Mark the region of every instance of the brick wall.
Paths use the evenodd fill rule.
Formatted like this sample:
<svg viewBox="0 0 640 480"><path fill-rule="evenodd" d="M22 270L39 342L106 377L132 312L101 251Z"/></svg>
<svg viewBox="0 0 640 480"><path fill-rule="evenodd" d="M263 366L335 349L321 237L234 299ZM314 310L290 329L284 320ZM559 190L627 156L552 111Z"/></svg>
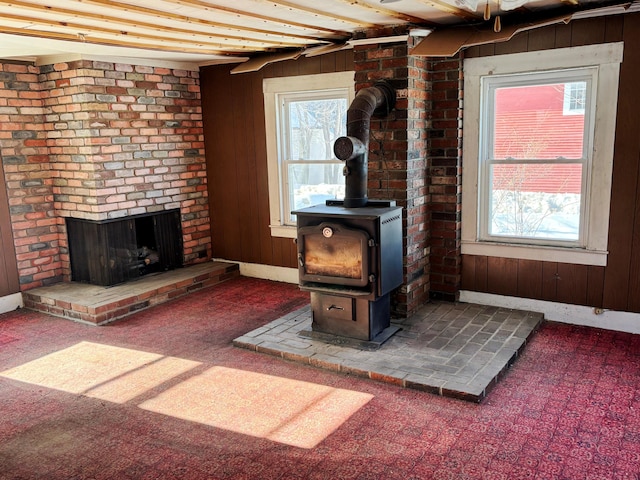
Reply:
<svg viewBox="0 0 640 480"><path fill-rule="evenodd" d="M21 290L62 281L62 263L60 253L60 219L56 216L53 205L52 184L44 120L43 91L38 77L39 67L24 63L0 63L0 155L3 163Z"/></svg>
<svg viewBox="0 0 640 480"><path fill-rule="evenodd" d="M428 61L432 79L432 107L429 111L429 128L427 134L429 138L429 163L428 168L431 220L431 297L456 300L461 284L461 186L462 164L462 92L463 80L462 59L458 57L451 59L432 59Z"/></svg>
<svg viewBox="0 0 640 480"><path fill-rule="evenodd" d="M392 305L395 314L404 316L412 314L428 299L429 285L428 226L429 222L428 197L426 182L426 156L427 150L426 127L426 113L429 99L427 86L429 82L427 64L424 60L408 55L408 45L403 43L354 46L356 90L370 86L378 80L387 80L396 88L398 97L394 110L386 118L372 118L369 160L369 198L395 200L403 209L404 284L395 295Z"/></svg>
<svg viewBox="0 0 640 480"><path fill-rule="evenodd" d="M63 217L72 217L99 220L175 208L181 208L185 263L193 263L211 257L211 243L198 72L82 60L39 67L26 64L1 64L0 112L2 123L2 155L12 216L12 226L18 255L20 280L23 290L68 278L70 272Z"/></svg>

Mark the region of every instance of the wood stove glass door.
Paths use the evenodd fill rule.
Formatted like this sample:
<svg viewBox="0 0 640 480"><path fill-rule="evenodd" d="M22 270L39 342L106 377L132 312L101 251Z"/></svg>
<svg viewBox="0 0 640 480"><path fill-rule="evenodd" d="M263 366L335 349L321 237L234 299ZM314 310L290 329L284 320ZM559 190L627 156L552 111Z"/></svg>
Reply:
<svg viewBox="0 0 640 480"><path fill-rule="evenodd" d="M365 286L368 282L368 236L365 231L353 230L337 225L325 223L319 226L300 228L298 241L300 246L299 258L301 269L301 280L340 285Z"/></svg>

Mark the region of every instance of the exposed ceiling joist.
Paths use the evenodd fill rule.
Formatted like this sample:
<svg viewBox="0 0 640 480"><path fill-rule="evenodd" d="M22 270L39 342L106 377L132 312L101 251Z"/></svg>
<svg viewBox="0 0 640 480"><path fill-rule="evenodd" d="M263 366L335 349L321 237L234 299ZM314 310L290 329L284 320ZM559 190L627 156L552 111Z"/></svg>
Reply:
<svg viewBox="0 0 640 480"><path fill-rule="evenodd" d="M25 35L24 29L20 28L4 27L2 29L4 33L10 33L22 36L34 36L40 38L69 41L75 43L85 43L87 39L82 35L62 33L60 32L52 32L40 30L29 30L29 35ZM125 47L148 50L155 50L169 52L175 52L177 48L154 44L118 40L92 37L92 42L98 45L103 45L121 47ZM212 50L195 47L183 47L181 51L185 53L196 53L201 54L204 52L208 55L218 56L226 52L219 50Z"/></svg>
<svg viewBox="0 0 640 480"><path fill-rule="evenodd" d="M251 11L245 11L224 7L214 7L214 5L207 2L198 2L198 0L190 0L194 3L205 3L209 6L202 10L208 12L220 12L231 13L249 19L258 20L262 22L270 22L277 25L284 25L314 32L319 31L336 36L341 36L346 34L346 32L293 21L282 18L277 18L259 14ZM123 11L133 12L143 15L150 15L159 18L169 18L189 22L200 23L202 20L198 18L172 13L154 8L140 6L118 1L106 0L77 0L81 3L104 6L111 8L115 7ZM226 28L239 28L237 23L232 26L227 24ZM176 3L171 0L164 0L168 3Z"/></svg>
<svg viewBox="0 0 640 480"><path fill-rule="evenodd" d="M187 36L177 37L172 30L164 32L160 29L156 29L160 34L155 35L142 33L133 30L127 31L99 26L62 21L54 21L38 19L32 16L5 15L4 20L38 25L55 29L72 30L71 34L77 34L80 39L85 42L92 42L95 38L98 43L104 43L109 38L116 38L124 36L128 39L134 39L138 41L150 41L149 45L153 45L155 41L166 46L174 45L177 51L184 47L190 48L195 45L212 48L218 50L253 51L274 48L300 47L302 43L255 40L241 37L199 34L193 31L187 32ZM82 33L91 30L92 36ZM96 33L106 35L99 38ZM216 38L223 41L214 42Z"/></svg>
<svg viewBox="0 0 640 480"><path fill-rule="evenodd" d="M418 24L423 23L425 19L417 16L405 14L400 11L378 7L383 2L375 2L375 4L361 0L340 0L344 3L347 3L356 7L373 11L376 13L394 18L403 23L409 23Z"/></svg>
<svg viewBox="0 0 640 480"><path fill-rule="evenodd" d="M361 41L374 41L406 34L411 29L432 30L431 45L440 37L461 33L445 32L453 27L487 31L492 30L493 22L483 21L483 14L487 1L491 16L501 15L503 31L496 35L483 33L482 39L476 36L472 43L491 37L507 38L514 33L509 25L526 23L563 15L572 15L574 19L599 7L602 15L624 8L632 11L629 0L624 3L619 0L395 0L168 0L0 0L0 58L61 58L65 55L87 58L92 54L103 59L111 56L115 58L164 59L168 62L182 62L202 65L242 61L252 56L261 57L260 63L271 54L312 56L340 50ZM510 5L520 7L512 11L503 11ZM444 53L449 50L442 44L437 47Z"/></svg>
<svg viewBox="0 0 640 480"><path fill-rule="evenodd" d="M261 0L261 3L268 5L278 5L287 9L294 13L306 13L311 15L317 17L319 21L326 20L334 22L343 22L345 27L356 26L359 28L371 28L376 26L351 17L346 17L332 13L328 11L314 8L310 8L290 2L275 0ZM276 18L272 16L262 15L237 9L214 4L200 0L166 0L164 1L181 5L200 7L210 11L217 11L235 14L241 16L249 16L256 19L271 22L279 23L283 21L282 18Z"/></svg>
<svg viewBox="0 0 640 480"><path fill-rule="evenodd" d="M138 27L156 31L177 33L186 35L201 34L226 38L249 40L253 37L259 37L261 41L270 42L277 37L281 43L283 35L275 33L271 30L243 27L219 22L203 21L196 22L193 18L175 14L170 17L171 22L169 26L137 19L126 18L83 11L63 8L58 6L54 8L21 0L15 1L0 0L0 7L17 7L17 10L44 16L67 16L82 21L93 20L121 26L125 29ZM308 41L318 39L311 35L301 35L291 32L286 35L292 39L298 39ZM244 34L242 35L231 35L226 32L217 34L215 30L217 28ZM2 14L6 17L11 14ZM87 27L88 32L92 27ZM188 24L191 28L185 28ZM32 19L37 18L32 15Z"/></svg>
<svg viewBox="0 0 640 480"><path fill-rule="evenodd" d="M480 18L479 15L473 13L450 4L440 0L419 0L426 5L429 5L441 11L455 16L467 20L477 20Z"/></svg>

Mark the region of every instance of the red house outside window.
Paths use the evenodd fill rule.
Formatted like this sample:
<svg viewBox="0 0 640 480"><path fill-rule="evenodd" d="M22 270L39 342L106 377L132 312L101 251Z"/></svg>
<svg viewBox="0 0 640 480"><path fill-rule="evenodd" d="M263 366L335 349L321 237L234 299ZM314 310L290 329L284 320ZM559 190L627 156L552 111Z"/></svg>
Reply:
<svg viewBox="0 0 640 480"><path fill-rule="evenodd" d="M575 241L579 240L586 156L585 139L585 108L587 88L586 80L529 85L499 86L493 90L490 124L491 130L488 152L488 164L490 179L488 236Z"/></svg>

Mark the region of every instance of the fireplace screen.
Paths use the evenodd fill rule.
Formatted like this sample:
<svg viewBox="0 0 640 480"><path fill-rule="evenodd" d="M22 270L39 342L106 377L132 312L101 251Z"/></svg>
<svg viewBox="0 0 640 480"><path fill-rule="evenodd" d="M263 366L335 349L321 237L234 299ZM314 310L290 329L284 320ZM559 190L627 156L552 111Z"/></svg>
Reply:
<svg viewBox="0 0 640 480"><path fill-rule="evenodd" d="M72 280L105 286L115 285L148 274L182 266L183 252L180 211L176 210L126 217L121 219L102 221L95 221L71 218L66 220L72 276Z"/></svg>
<svg viewBox="0 0 640 480"><path fill-rule="evenodd" d="M318 226L300 228L298 234L300 271L302 280L323 283L357 286L365 286L368 282L368 234L363 231L349 229L338 225L324 223Z"/></svg>

